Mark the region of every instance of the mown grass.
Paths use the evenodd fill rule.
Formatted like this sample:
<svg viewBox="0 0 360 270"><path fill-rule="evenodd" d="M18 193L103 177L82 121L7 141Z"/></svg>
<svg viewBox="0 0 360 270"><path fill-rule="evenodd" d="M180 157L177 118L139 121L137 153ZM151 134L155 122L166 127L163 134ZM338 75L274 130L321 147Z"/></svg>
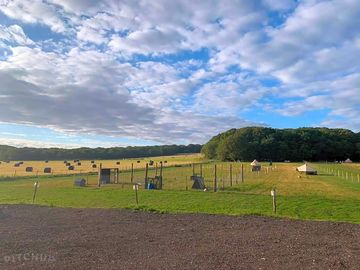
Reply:
<svg viewBox="0 0 360 270"><path fill-rule="evenodd" d="M247 164L245 168L244 183L240 181L239 173L240 164L233 163L233 184L230 188L229 169L229 163L218 163L218 188L219 192L190 190L191 184L189 177L192 172L191 167L171 168L164 169L164 191L139 189L139 206L135 202L135 195L131 185L122 184L105 186L100 188L96 187L96 175L84 175L91 186L83 188L73 186L74 176L66 177L38 178L40 185L36 199L37 204L59 207L100 208L122 208L175 213L200 213L238 215L245 215L249 214L284 217L300 219L343 221L360 223L360 184L342 179L333 175L325 174L314 176L299 176L295 169L298 164L274 164L275 170L263 171L259 174L250 172ZM0 181L0 204L32 203L33 185L35 179L19 179L14 181ZM213 189L213 164L206 164L203 168L209 189ZM278 210L275 215L272 211L272 202L270 191L272 187L276 187L278 194ZM130 172L124 172L121 176L122 182L129 182ZM134 178L136 182L143 178L144 171L137 171ZM153 169L149 174L154 174Z"/></svg>

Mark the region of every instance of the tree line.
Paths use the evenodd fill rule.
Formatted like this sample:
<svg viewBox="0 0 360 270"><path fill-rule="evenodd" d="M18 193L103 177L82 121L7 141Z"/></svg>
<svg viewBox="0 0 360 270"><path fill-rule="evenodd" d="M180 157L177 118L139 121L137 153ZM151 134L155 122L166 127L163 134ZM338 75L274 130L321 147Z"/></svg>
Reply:
<svg viewBox="0 0 360 270"><path fill-rule="evenodd" d="M88 148L86 147L73 149L53 148L30 148L28 147L20 148L4 145L0 145L0 160L6 161L17 160L50 160L85 159L114 159L133 158L148 157L170 155L194 153L199 153L202 146L198 144L190 144L188 145L170 145L148 146L110 147L112 148Z"/></svg>
<svg viewBox="0 0 360 270"><path fill-rule="evenodd" d="M350 130L344 129L314 128L280 129L260 127L244 127L246 128L232 129L215 136L203 146L201 151L207 158L228 161L235 161L239 160L243 161L262 160L282 161L286 160L295 161L342 161L348 158L352 160L360 160L360 133L355 133Z"/></svg>

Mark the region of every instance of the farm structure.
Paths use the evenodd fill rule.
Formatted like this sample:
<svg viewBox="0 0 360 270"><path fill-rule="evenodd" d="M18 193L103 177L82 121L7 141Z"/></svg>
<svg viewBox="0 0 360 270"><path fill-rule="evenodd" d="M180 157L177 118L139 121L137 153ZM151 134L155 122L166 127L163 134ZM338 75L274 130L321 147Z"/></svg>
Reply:
<svg viewBox="0 0 360 270"><path fill-rule="evenodd" d="M307 175L315 175L317 174L317 170L316 170L306 163L306 164L303 165L296 168L296 172L297 171L301 173L303 173Z"/></svg>
<svg viewBox="0 0 360 270"><path fill-rule="evenodd" d="M119 183L119 178L120 172L119 168L107 168L102 167L102 165L100 162L98 173L98 186L101 186L102 184Z"/></svg>
<svg viewBox="0 0 360 270"><path fill-rule="evenodd" d="M260 171L261 169L261 165L256 159L249 165L251 165L251 169L253 172L256 171Z"/></svg>

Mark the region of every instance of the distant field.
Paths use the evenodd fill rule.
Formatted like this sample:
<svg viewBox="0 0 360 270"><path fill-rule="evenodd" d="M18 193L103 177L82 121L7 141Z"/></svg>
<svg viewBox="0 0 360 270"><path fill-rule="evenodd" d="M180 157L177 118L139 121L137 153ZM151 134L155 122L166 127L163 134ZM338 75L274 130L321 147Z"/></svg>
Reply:
<svg viewBox="0 0 360 270"><path fill-rule="evenodd" d="M144 190L142 185L139 191L139 206L135 202L135 195L130 182L130 171L123 171L120 176L120 184L111 184L98 188L96 174L84 174L76 176L42 176L36 179L41 183L36 200L36 204L64 207L126 208L165 212L204 213L237 215L250 214L287 217L301 219L346 221L360 223L360 183L356 181L360 170L356 169L358 164L349 165L317 163L311 164L319 170L319 175L311 176L299 176L295 169L301 163L275 163L270 168L268 163L262 163L264 169L259 173L250 171L249 163L244 163L244 182L241 182L241 163L232 163L219 162L203 164L202 171L209 191L191 190L192 182L190 178L193 169L189 166L176 166L164 168L164 190ZM31 203L35 178L20 178L13 180L9 179L0 181L0 204L6 204ZM202 160L201 156L173 157L174 162L169 164L190 163ZM278 210L275 215L272 211L272 203L270 191L275 186L278 193ZM88 181L88 187L81 188L72 186L74 179L80 176ZM134 181L144 184L144 169L138 168L135 172ZM214 167L215 163L217 167L217 184L218 192L213 192L214 182ZM329 167L341 171L343 176L348 172L348 180L329 171ZM155 168L151 168L148 176L155 176ZM200 167L196 166L195 171L199 174ZM128 160L122 164L131 164L131 160ZM232 168L232 176L230 179L230 164ZM108 161L110 166L115 161ZM165 160L164 156L157 161Z"/></svg>
<svg viewBox="0 0 360 270"><path fill-rule="evenodd" d="M2 161L0 165L0 176L11 176L9 177L19 176L54 175L78 174L92 172L97 172L100 164L104 167L118 168L121 170L130 170L132 163L135 169L145 168L145 164L152 160L154 161L154 166L162 160L164 166L173 166L177 164L184 164L197 163L203 161L203 158L201 154L190 154L186 155L180 155L156 157L112 160L94 160L94 164L98 167L93 169L91 160L80 160L81 165L78 165L78 162L74 162L74 160L67 160L74 168L74 170L68 170L68 166L64 162L64 160L58 161L24 161L19 167L15 167L15 164L21 161L12 161L8 163ZM33 167L33 172L26 172L26 167ZM51 168L51 173L44 173L44 168Z"/></svg>

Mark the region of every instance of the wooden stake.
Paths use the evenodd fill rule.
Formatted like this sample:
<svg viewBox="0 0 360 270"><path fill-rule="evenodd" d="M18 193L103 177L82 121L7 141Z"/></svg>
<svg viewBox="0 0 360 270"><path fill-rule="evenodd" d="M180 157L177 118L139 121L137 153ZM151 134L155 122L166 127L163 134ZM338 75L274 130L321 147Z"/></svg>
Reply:
<svg viewBox="0 0 360 270"><path fill-rule="evenodd" d="M242 184L244 181L244 171L243 164L241 164L241 176Z"/></svg>
<svg viewBox="0 0 360 270"><path fill-rule="evenodd" d="M145 185L145 189L149 188L148 187L148 163L146 163L145 172L145 179L144 183Z"/></svg>
<svg viewBox="0 0 360 270"><path fill-rule="evenodd" d="M121 169L117 168L115 174L116 172L116 183L119 183L120 177L120 170Z"/></svg>
<svg viewBox="0 0 360 270"><path fill-rule="evenodd" d="M131 167L131 183L133 183L134 173L134 166L132 162Z"/></svg>
<svg viewBox="0 0 360 270"><path fill-rule="evenodd" d="M273 206L273 211L276 215L277 206L276 203L276 199L277 193L276 195L276 190L274 187L271 191Z"/></svg>
<svg viewBox="0 0 360 270"><path fill-rule="evenodd" d="M231 163L229 167L230 179L230 187L232 187L232 165Z"/></svg>
<svg viewBox="0 0 360 270"><path fill-rule="evenodd" d="M136 203L138 206L138 187L139 187L138 183L137 183L133 185L133 188L135 192Z"/></svg>
<svg viewBox="0 0 360 270"><path fill-rule="evenodd" d="M101 185L101 177L102 163L99 164L98 175L98 187L102 186Z"/></svg>
<svg viewBox="0 0 360 270"><path fill-rule="evenodd" d="M162 189L163 183L163 164L161 161L160 166L160 189Z"/></svg>
<svg viewBox="0 0 360 270"><path fill-rule="evenodd" d="M203 175L202 164L200 164L200 175L202 178Z"/></svg>
<svg viewBox="0 0 360 270"><path fill-rule="evenodd" d="M214 192L218 191L217 190L217 167L215 163L214 168Z"/></svg>
<svg viewBox="0 0 360 270"><path fill-rule="evenodd" d="M37 191L39 184L37 180L34 185L34 189L32 203L34 204Z"/></svg>

